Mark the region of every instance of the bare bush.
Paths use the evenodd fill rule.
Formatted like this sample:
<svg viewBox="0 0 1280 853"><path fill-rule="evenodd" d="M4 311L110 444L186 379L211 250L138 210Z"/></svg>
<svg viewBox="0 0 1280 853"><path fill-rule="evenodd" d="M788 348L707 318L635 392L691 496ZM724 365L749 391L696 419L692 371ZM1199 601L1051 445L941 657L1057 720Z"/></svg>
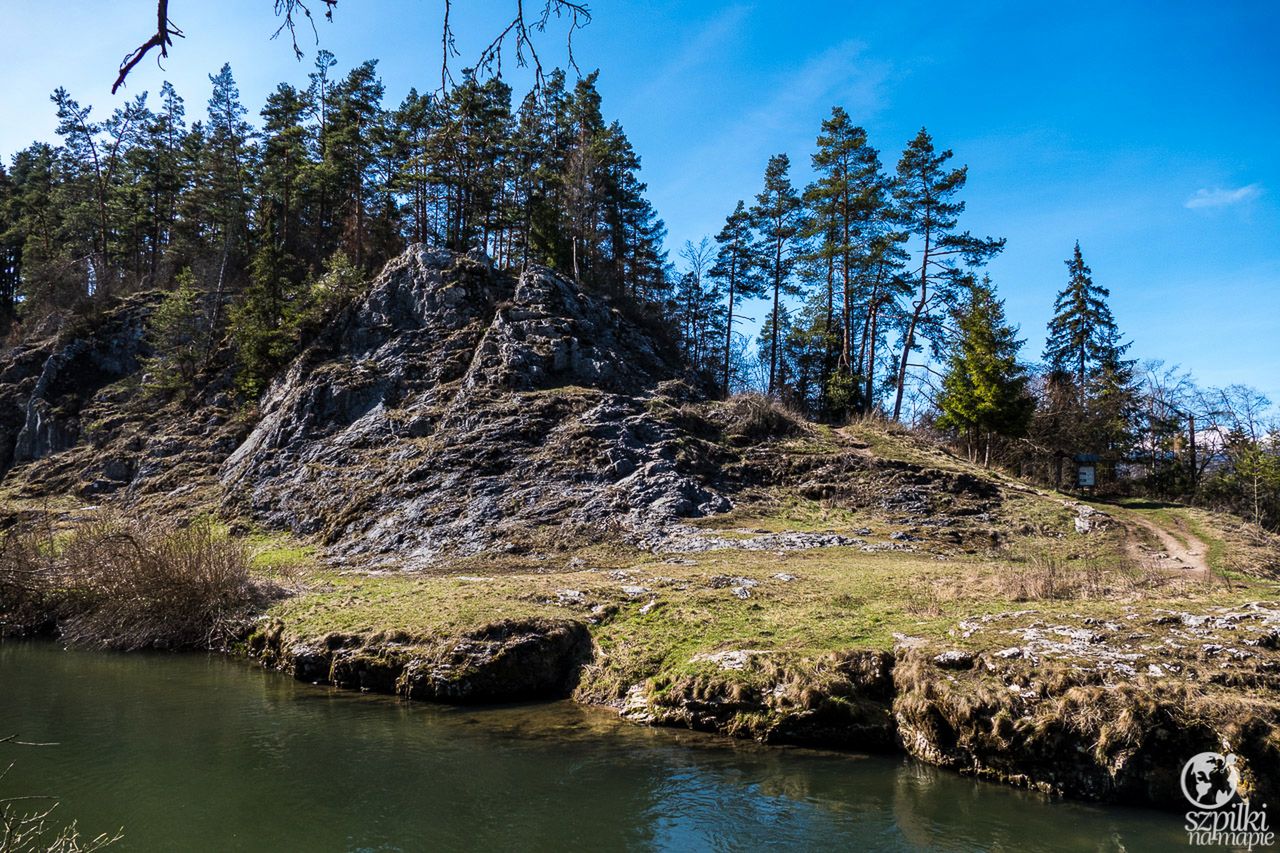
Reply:
<svg viewBox="0 0 1280 853"><path fill-rule="evenodd" d="M9 529L0 538L0 636L33 633L51 624L57 596L52 557L54 550L52 529L46 524Z"/></svg>
<svg viewBox="0 0 1280 853"><path fill-rule="evenodd" d="M249 573L250 558L246 546L222 533L211 521L199 521L184 527L149 523L107 515L79 525L66 535L56 536L45 530L26 529L7 532L0 554L0 577L8 590L0 599L0 609L23 608L29 625L35 617L55 621L68 642L129 650L147 647L172 648L223 648L235 639L244 618L260 595Z"/></svg>
<svg viewBox="0 0 1280 853"><path fill-rule="evenodd" d="M726 433L731 437L754 441L803 434L806 430L803 417L773 397L755 393L732 396L725 404L727 419Z"/></svg>

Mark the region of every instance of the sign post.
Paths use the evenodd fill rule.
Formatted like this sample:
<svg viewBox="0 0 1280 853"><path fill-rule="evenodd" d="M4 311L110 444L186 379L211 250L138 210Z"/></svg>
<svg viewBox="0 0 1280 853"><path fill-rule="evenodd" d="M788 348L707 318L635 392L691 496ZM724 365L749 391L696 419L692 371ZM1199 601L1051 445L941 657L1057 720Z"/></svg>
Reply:
<svg viewBox="0 0 1280 853"><path fill-rule="evenodd" d="M1077 487L1082 490L1093 490L1096 485L1096 467L1099 457L1095 454L1077 454L1073 459L1077 464Z"/></svg>

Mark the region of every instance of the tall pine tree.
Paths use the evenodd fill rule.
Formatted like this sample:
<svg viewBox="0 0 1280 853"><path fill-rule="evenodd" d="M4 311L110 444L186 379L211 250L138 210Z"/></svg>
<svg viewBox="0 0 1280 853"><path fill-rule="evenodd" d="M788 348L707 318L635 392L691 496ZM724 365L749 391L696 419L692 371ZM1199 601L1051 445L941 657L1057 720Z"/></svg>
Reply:
<svg viewBox="0 0 1280 853"><path fill-rule="evenodd" d="M767 347L769 355L768 393L773 394L778 384L779 341L783 321L781 309L783 295L798 295L799 290L794 283L794 271L799 255L799 242L803 221L803 205L789 178L790 161L786 153L770 157L764 176L764 185L751 212L752 222L759 235L761 268L772 294L772 306L768 330Z"/></svg>
<svg viewBox="0 0 1280 853"><path fill-rule="evenodd" d="M717 249L710 276L720 282L726 295L724 356L721 386L722 395L728 396L731 389L731 356L733 349L733 332L734 312L741 299L764 296L764 283L760 275L760 257L751 225L751 218L743 201L739 200L734 210L726 219L725 224L715 238Z"/></svg>
<svg viewBox="0 0 1280 853"><path fill-rule="evenodd" d="M980 266L1003 249L1004 240L981 239L956 231L959 214L964 210L965 204L957 197L967 181L967 166L949 170L946 165L953 155L950 150L936 151L931 137L923 127L908 144L898 164L894 194L903 226L917 241L915 274L916 295L904 318L892 418L900 420L911 355L922 336L930 340L937 351L942 349L940 320L955 306L959 287L966 273L962 265Z"/></svg>

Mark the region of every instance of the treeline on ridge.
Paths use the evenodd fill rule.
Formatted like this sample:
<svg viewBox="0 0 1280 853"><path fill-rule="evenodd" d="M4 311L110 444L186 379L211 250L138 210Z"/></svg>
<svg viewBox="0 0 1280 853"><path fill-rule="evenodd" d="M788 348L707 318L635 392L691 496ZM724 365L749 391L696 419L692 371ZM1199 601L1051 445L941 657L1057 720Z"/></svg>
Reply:
<svg viewBox="0 0 1280 853"><path fill-rule="evenodd" d="M100 121L61 88L53 94L60 144L35 142L0 167L0 332L19 337L50 317L82 313L136 291L159 290L168 294L153 318L153 383L175 394L212 369L232 376L244 401L253 401L319 323L410 241L484 254L503 269L542 263L667 325L690 367L721 393L760 390L822 421L879 416L938 428L976 461L1004 464L1057 486L1070 483L1075 456L1096 457L1104 483L1138 479L1163 496L1207 495L1268 525L1280 524L1280 446L1260 395L1248 388L1198 389L1185 374L1130 359L1101 287L1075 246L1039 365L1029 365L985 267L1005 243L961 229L967 171L922 128L889 168L845 110L836 106L817 134L808 185L793 184L788 154L770 157L759 189L733 206L718 234L684 244L674 264L665 255L665 227L646 197L638 158L619 123L606 121L594 73L571 82L558 70L516 104L505 81L466 74L447 92L410 93L394 109L386 106L375 60L338 75L334 56L321 50L305 87L281 83L251 123L228 65L212 76L206 118L188 123L184 101L167 82L154 103L143 93Z"/></svg>

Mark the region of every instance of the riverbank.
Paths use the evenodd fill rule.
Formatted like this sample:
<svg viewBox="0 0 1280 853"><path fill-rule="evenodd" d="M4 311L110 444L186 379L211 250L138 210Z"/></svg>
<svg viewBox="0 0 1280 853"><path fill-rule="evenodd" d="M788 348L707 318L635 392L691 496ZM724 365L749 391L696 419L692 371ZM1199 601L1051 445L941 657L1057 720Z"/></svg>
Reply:
<svg viewBox="0 0 1280 853"><path fill-rule="evenodd" d="M306 849L593 850L805 849L970 850L1166 849L1184 840L1179 816L1145 810L1048 801L1039 794L969 780L910 760L857 753L769 747L745 741L625 724L616 715L564 701L495 706L446 706L308 685L220 655L65 651L51 642L0 644L0 728L55 747L0 746L0 757L14 766L0 785L0 795L56 794L58 821L76 820L84 835L124 830L120 847L133 851Z"/></svg>
<svg viewBox="0 0 1280 853"><path fill-rule="evenodd" d="M240 519L202 522L151 537L144 516L120 527L109 514L81 504L10 509L48 520L47 535L6 552L17 577L48 579L29 609L33 626L62 629L65 637L119 648L211 646L235 651L303 681L435 702L472 703L562 698L610 709L628 722L705 731L758 741L909 755L958 772L1057 795L1179 808L1179 770L1190 756L1208 750L1233 752L1250 796L1273 796L1280 759L1280 590L1276 539L1228 517L1173 505L1084 503L971 466L906 433L857 423L840 430L811 427L751 450L753 469L777 472L777 477L736 490L733 510L585 538L533 526L522 545L420 564L354 560L311 539L270 531Z"/></svg>
<svg viewBox="0 0 1280 853"><path fill-rule="evenodd" d="M1209 749L1238 755L1247 792L1266 800L1280 791L1280 596L1273 581L1219 566L1212 573L1152 571L1107 557L1133 551L1126 524L1142 511L1111 506L1109 529L1044 538L1042 553L952 552L864 532L859 543L772 550L731 547L664 555L601 546L570 557L496 556L466 560L430 573L337 571L316 566L303 573L298 589L263 616L241 650L265 664L311 682L432 701L477 702L570 696L580 703L608 707L630 722L688 728L765 742L908 754L920 760L978 777L1071 797L1176 808L1183 802L1177 775L1188 757ZM847 536L857 522L796 503L767 518L722 520L711 535L750 541L787 529L796 536ZM1160 509L1210 540L1220 558L1234 533L1212 515L1182 508ZM1044 511L1038 497L1025 510Z"/></svg>

